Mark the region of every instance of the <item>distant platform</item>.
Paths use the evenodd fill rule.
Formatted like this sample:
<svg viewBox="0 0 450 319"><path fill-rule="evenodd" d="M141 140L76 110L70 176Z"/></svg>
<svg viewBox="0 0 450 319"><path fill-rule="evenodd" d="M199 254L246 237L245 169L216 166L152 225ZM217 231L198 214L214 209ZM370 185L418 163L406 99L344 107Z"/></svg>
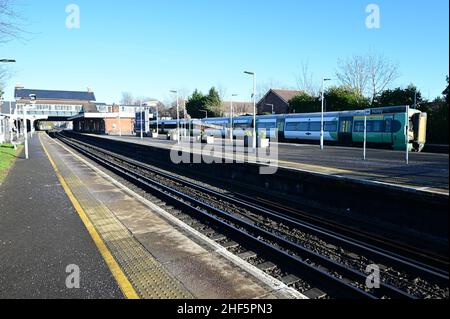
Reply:
<svg viewBox="0 0 450 319"><path fill-rule="evenodd" d="M405 152L377 149L367 149L367 160L363 161L363 150L359 148L328 146L322 152L317 145L291 144L278 143L278 160L275 164L280 167L318 174L334 176L340 178L356 180L362 182L388 186L418 192L436 193L449 196L449 154L424 153L409 153L410 164L406 165ZM106 139L124 141L138 144L170 149L174 146L175 142L164 139L154 139L147 137L143 139L133 136L105 136L93 135ZM221 145L219 140L217 146Z"/></svg>

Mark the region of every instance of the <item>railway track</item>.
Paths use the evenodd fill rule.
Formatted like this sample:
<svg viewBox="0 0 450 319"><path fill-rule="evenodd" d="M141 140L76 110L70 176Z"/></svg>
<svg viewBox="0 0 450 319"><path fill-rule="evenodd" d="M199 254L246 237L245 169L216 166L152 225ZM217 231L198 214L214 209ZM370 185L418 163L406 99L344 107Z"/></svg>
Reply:
<svg viewBox="0 0 450 319"><path fill-rule="evenodd" d="M75 139L56 134L57 138L72 148L105 167L161 197L167 202L173 203L206 220L245 244L267 254L295 274L305 278L315 286L319 286L335 297L372 299L377 298L422 298L426 296L432 296L435 289L447 289L448 297L448 274L428 266L339 234L270 209L261 207L248 199L237 198L192 182L175 175ZM372 262L381 265L386 269L387 277L381 283L379 289L367 289L366 284L367 275L363 269ZM403 278L408 277L422 284L416 287L408 281L400 280L396 276Z"/></svg>

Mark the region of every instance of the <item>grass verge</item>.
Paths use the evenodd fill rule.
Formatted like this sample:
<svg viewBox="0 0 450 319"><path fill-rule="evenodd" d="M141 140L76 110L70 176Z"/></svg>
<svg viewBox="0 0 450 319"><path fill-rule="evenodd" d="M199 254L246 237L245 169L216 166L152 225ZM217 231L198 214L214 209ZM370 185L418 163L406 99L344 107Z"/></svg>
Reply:
<svg viewBox="0 0 450 319"><path fill-rule="evenodd" d="M6 177L15 160L16 160L22 150L23 146L18 146L17 151L16 149L15 151L13 146L9 144L4 144L0 145L0 185L2 184Z"/></svg>

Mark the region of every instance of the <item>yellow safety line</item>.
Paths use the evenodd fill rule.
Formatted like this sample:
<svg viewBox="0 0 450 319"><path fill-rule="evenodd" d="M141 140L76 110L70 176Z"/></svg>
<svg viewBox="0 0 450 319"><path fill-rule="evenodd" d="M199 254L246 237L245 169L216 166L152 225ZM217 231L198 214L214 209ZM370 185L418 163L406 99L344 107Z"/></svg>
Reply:
<svg viewBox="0 0 450 319"><path fill-rule="evenodd" d="M41 139L41 136L39 135L40 142L63 188L77 212L105 261L109 269L117 282L126 299L140 299L139 296L119 265L114 258L99 234L76 198L73 194L65 180Z"/></svg>

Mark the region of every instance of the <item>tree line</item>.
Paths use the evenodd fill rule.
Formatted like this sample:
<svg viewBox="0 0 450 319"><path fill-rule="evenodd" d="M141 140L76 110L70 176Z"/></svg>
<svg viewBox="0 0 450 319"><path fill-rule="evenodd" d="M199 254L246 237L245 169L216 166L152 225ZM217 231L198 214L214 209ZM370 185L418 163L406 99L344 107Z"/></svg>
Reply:
<svg viewBox="0 0 450 319"><path fill-rule="evenodd" d="M386 89L378 93L371 98L365 96L355 89L349 86L334 86L327 89L324 94L325 100L324 99L325 110L330 112L335 111L358 110L373 107L382 107L404 105L409 105L422 111L428 113L428 141L431 143L443 143L448 144L449 140L448 95L449 78L447 75L447 85L441 96L429 101L423 97L419 89L415 86L411 84L405 88L398 87L393 89ZM290 108L293 113L298 113L321 112L321 96L316 96L303 92L296 96L289 102Z"/></svg>

